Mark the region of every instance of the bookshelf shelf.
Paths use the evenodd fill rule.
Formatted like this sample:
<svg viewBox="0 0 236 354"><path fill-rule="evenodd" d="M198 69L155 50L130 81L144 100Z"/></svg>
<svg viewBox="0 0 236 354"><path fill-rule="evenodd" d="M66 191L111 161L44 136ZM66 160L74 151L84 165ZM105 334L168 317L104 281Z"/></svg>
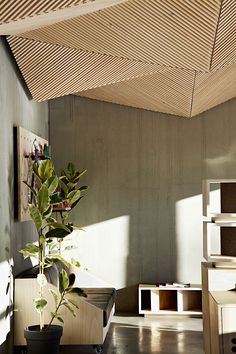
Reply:
<svg viewBox="0 0 236 354"><path fill-rule="evenodd" d="M202 315L201 294L201 287L198 285L193 285L189 287L170 287L166 286L161 287L153 285L149 285L139 284L139 314L147 315L162 314L174 314L197 315Z"/></svg>

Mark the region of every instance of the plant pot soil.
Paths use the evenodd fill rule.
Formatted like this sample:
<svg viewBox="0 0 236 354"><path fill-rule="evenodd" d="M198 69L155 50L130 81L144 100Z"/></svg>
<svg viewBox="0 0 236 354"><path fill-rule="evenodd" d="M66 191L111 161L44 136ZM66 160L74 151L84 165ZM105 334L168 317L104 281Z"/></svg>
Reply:
<svg viewBox="0 0 236 354"><path fill-rule="evenodd" d="M48 330L40 331L39 329L39 325L28 326L24 331L24 335L26 340L28 354L59 354L59 351L60 339L62 335L63 329L61 326L55 325L51 325ZM47 325L45 325L46 329Z"/></svg>

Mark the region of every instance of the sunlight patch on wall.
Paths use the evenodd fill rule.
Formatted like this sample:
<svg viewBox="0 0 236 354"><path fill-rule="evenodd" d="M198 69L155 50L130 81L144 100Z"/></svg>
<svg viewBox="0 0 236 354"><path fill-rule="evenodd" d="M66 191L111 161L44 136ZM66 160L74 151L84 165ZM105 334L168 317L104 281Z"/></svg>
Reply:
<svg viewBox="0 0 236 354"><path fill-rule="evenodd" d="M176 202L176 269L178 281L188 282L197 284L201 284L201 265L203 249L202 222L202 195L198 195L180 200Z"/></svg>
<svg viewBox="0 0 236 354"><path fill-rule="evenodd" d="M100 278L118 289L126 286L127 260L129 253L130 217L127 215L122 216L84 227L84 231L80 230L74 231L71 236L71 242L78 248L66 252L66 257L69 258L73 257L81 262L81 267L87 269Z"/></svg>

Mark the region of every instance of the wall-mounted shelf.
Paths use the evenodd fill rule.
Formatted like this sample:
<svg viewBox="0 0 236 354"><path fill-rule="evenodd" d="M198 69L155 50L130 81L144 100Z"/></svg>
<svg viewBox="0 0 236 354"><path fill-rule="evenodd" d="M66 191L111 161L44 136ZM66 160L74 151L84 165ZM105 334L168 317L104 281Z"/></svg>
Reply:
<svg viewBox="0 0 236 354"><path fill-rule="evenodd" d="M160 287L152 285L139 284L139 314L142 314L146 316L149 315L173 314L190 315L202 315L201 294L201 286L193 285L189 287Z"/></svg>
<svg viewBox="0 0 236 354"><path fill-rule="evenodd" d="M236 179L208 179L203 181L203 215L206 221L212 221L216 218L220 218L226 222L227 220L236 222Z"/></svg>
<svg viewBox="0 0 236 354"><path fill-rule="evenodd" d="M222 222L222 219L221 222L213 223L207 222L203 222L203 254L204 258L208 261L223 261L236 262L236 223L230 222Z"/></svg>
<svg viewBox="0 0 236 354"><path fill-rule="evenodd" d="M16 197L17 202L16 211L15 209L16 218L20 221L24 221L31 220L28 209L28 203L31 202L31 194L27 186L22 182L25 181L31 185L32 181L31 170L31 165L33 160L38 159L42 160L48 158L44 152L37 149L38 153L34 155L36 143L38 148L40 145L43 149L43 146L48 153L48 141L21 127L17 127L14 132L16 140L17 159L15 168L17 173L17 199Z"/></svg>

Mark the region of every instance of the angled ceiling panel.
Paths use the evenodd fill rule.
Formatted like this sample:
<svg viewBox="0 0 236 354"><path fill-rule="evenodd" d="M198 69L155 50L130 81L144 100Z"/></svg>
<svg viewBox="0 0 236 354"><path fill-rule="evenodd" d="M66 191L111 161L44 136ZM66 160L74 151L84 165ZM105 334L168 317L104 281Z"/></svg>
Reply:
<svg viewBox="0 0 236 354"><path fill-rule="evenodd" d="M10 34L8 41L18 65L34 99L39 101L70 94L76 94L115 103L188 117L194 116L229 99L236 96L235 84L236 74L236 0L52 0L48 1L22 0L3 0L0 5L0 34Z"/></svg>
<svg viewBox="0 0 236 354"><path fill-rule="evenodd" d="M69 0L65 1L55 0L50 1L40 0L31 0L22 2L21 0L9 0L5 1L1 1L1 11L0 24L4 23L8 23L12 21L16 21L28 17L36 16L53 11L55 11L75 5L81 4L84 1L80 0ZM88 0L84 2L91 2L91 0Z"/></svg>
<svg viewBox="0 0 236 354"><path fill-rule="evenodd" d="M236 1L224 0L222 4L216 36L216 39L212 59L211 69L214 70L232 62L236 60Z"/></svg>
<svg viewBox="0 0 236 354"><path fill-rule="evenodd" d="M4 34L14 35L19 34L25 31L44 26L49 25L53 23L96 11L118 4L128 0L47 0L49 1L41 0L2 0L0 3L0 33L6 35Z"/></svg>
<svg viewBox="0 0 236 354"><path fill-rule="evenodd" d="M65 46L69 42L71 47L90 51L94 51L109 55L156 63L164 65L207 71L209 68L220 7L220 0L204 0L200 2L193 0L132 0L122 4L94 13L79 17L37 30L25 33L24 37Z"/></svg>
<svg viewBox="0 0 236 354"><path fill-rule="evenodd" d="M68 48L31 40L14 36L10 36L8 41L21 71L24 72L24 78L32 94L34 99L40 101L60 96L64 94L68 94L93 88L113 83L131 79L138 76L142 76L159 71L163 71L170 70L170 68L148 63L104 55L97 53L88 52L71 48Z"/></svg>
<svg viewBox="0 0 236 354"><path fill-rule="evenodd" d="M189 117L191 110L191 104L195 73L191 71L180 69L170 69L172 70L157 73L150 76L146 76L141 78L137 78L132 80L86 91L78 94L80 96L111 102L118 104L124 105L156 111Z"/></svg>
<svg viewBox="0 0 236 354"><path fill-rule="evenodd" d="M198 73L196 77L195 84L193 100L192 116L196 115L230 99L236 96L236 63L229 65L210 73Z"/></svg>

